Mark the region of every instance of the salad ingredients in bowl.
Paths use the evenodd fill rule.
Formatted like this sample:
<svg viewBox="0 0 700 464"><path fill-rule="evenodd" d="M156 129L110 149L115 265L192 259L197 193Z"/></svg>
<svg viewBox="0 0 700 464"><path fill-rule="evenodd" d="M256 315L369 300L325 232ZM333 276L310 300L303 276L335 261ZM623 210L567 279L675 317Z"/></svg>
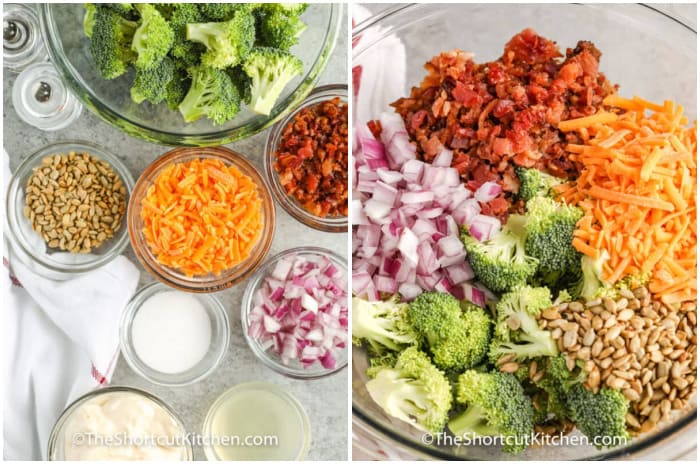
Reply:
<svg viewBox="0 0 700 464"><path fill-rule="evenodd" d="M577 433L599 449L623 450L665 427L695 405L697 281L695 221L696 187L696 134L681 106L669 100L659 105L638 97L624 98L598 69L601 52L587 40L562 54L556 44L528 28L510 38L498 60L481 64L463 50L444 51L429 61L421 84L392 104L397 114L384 114L357 129L353 215L353 329L355 373L365 380L355 384L354 409L360 429L384 436L399 428L400 442L430 455L449 456L443 447L426 449L397 420L428 434L448 432L455 437L490 437L503 453L533 453L532 433L549 435ZM468 449L494 457L494 448L474 446Z"/></svg>

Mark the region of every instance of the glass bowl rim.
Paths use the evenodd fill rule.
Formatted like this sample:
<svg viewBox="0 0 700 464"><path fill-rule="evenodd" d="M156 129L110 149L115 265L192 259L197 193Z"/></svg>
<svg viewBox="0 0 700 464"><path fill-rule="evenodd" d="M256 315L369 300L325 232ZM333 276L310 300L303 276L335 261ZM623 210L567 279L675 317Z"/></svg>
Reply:
<svg viewBox="0 0 700 464"><path fill-rule="evenodd" d="M248 315L251 309L254 295L270 268L282 258L295 254L309 254L326 257L342 268L347 278L349 277L346 262L340 254L322 247L310 246L300 246L285 250L267 259L255 272L250 278L247 284L241 300L241 325L244 337L250 349L259 361L272 370L288 377L303 380L311 380L323 378L336 374L347 368L349 361L349 349L347 345L344 349L348 353L344 362L333 369L325 369L321 371L311 372L302 368L293 368L283 365L280 361L274 360L261 349L258 342L250 337L247 332L248 324Z"/></svg>
<svg viewBox="0 0 700 464"><path fill-rule="evenodd" d="M124 163L108 149L94 142L76 139L64 139L47 144L34 151L23 160L14 171L8 183L5 206L5 221L11 246L18 247L20 252L43 270L64 275L82 274L98 268L110 262L122 253L129 243L128 233L126 222L128 211L126 211L122 219L124 223L120 230L113 234L114 244L102 254L98 255L96 259L80 263L63 265L50 262L42 258L24 244L20 238L24 236L17 228L16 220L18 213L14 208L19 192L23 187L20 183L21 179L31 174L34 168L40 166L41 160L45 157L60 154L69 154L61 152L61 148L72 149L76 151L83 149L88 154L108 163L115 173L119 176L127 191L126 203L127 207L135 186L135 182L131 173Z"/></svg>
<svg viewBox="0 0 700 464"><path fill-rule="evenodd" d="M304 100L319 80L334 50L341 30L344 7L343 3L329 3L329 12L325 35L325 42L310 67L308 73L299 83L294 91L284 99L276 102L270 114L256 123L251 122L225 130L211 130L198 134L180 134L156 129L135 121L104 104L84 83L83 78L64 54L63 45L55 33L58 26L54 21L51 8L55 5L49 3L38 4L38 13L41 32L50 60L57 69L60 76L81 103L101 119L130 135L150 142L174 146L188 146L197 147L222 145L254 135L267 128Z"/></svg>
<svg viewBox="0 0 700 464"><path fill-rule="evenodd" d="M288 402L293 408L298 415L299 423L302 426L304 442L296 459L298 461L304 460L309 451L311 440L311 429L308 414L299 400L292 394L275 384L267 381L252 381L248 382L240 383L228 388L217 397L208 409L202 425L202 436L211 436L211 432L212 422L217 409L228 398L239 391L244 391L252 389L264 389L271 393L276 394ZM207 459L211 460L210 454L218 460L221 461L211 443L205 443L203 450Z"/></svg>
<svg viewBox="0 0 700 464"><path fill-rule="evenodd" d="M85 402L97 396L110 393L119 392L133 393L152 401L167 412L180 428L183 433L187 434L187 429L184 423L174 409L163 400L154 394L136 387L114 385L116 386L98 387L80 396L73 401L61 412L53 426L49 437L47 459L51 461L51 456L57 444L59 437L59 433L63 428L68 420L76 409ZM184 446L187 454L186 460L191 462L194 458L193 451L191 443L188 440Z"/></svg>
<svg viewBox="0 0 700 464"><path fill-rule="evenodd" d="M672 437L682 430L697 422L697 406L676 420L654 435L646 436L638 440L634 439L626 446L613 449L591 457L587 459L614 459L632 455L643 451L659 442ZM434 458L446 460L465 459L465 457L457 457L438 448L429 447L406 438L386 424L375 420L363 411L357 403L353 394L352 408L352 415L358 419L372 430L410 450ZM384 20L399 15L405 11L417 10L427 4L398 4L392 5L360 22L352 29L351 38L353 44L364 33L373 27L380 26ZM674 22L697 36L697 30L676 16L660 11L651 4L633 4L633 6L645 8ZM367 51L371 44L366 47L359 47L352 50L352 60ZM599 6L595 4L591 6Z"/></svg>
<svg viewBox="0 0 700 464"><path fill-rule="evenodd" d="M215 295L207 293L200 293L194 294L183 292L198 299L203 298L207 307L207 314L215 314L215 320L211 319L214 323L219 325L224 337L218 347L216 357L209 367L199 375L181 380L174 379L184 373L172 374L162 373L149 367L146 363L139 360L133 345L133 340L126 327L131 326L136 315L146 300L160 291L179 291L157 281L140 288L131 298L121 316L119 326L119 333L120 351L130 368L142 378L154 384L169 387L180 387L193 384L204 379L214 372L226 356L230 342L230 336L231 328L227 310L221 302ZM207 358L204 357L192 369L197 366ZM172 382L166 379L173 377ZM155 378L153 374L160 376Z"/></svg>
<svg viewBox="0 0 700 464"><path fill-rule="evenodd" d="M285 192L279 181L279 176L274 168L274 157L283 130L301 110L338 96L342 102L349 103L348 98L349 88L348 84L337 83L324 85L315 88L299 105L294 108L285 116L277 121L268 133L265 145L264 171L268 182L271 186L276 202L291 216L299 222L309 227L326 232L339 233L348 233L348 216L343 216L323 218L313 215L301 206Z"/></svg>
<svg viewBox="0 0 700 464"><path fill-rule="evenodd" d="M138 261L154 277L162 283L178 290L196 293L209 293L224 290L245 280L263 263L271 246L275 234L276 215L273 200L265 177L260 171L247 157L236 151L224 146L192 147L183 146L170 149L147 166L136 181L127 210L127 227L131 244ZM182 274L173 276L164 272L164 266L160 264L149 249L142 232L135 227L141 206L135 203L141 191L146 192L152 181L147 179L154 177L171 162L180 162L184 159L204 157L218 159L228 164L251 171L255 176L249 176L259 189L265 222L258 243L253 247L260 250L260 256L248 262L253 256L253 252L242 262L222 272L217 276L208 275L207 279L200 282L186 281ZM225 274L237 268L237 273L232 276Z"/></svg>

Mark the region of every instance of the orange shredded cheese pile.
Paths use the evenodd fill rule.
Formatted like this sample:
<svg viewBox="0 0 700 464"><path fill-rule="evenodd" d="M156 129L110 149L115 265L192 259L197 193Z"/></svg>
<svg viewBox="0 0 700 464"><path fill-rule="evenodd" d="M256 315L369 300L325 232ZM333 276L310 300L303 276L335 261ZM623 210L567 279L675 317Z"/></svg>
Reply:
<svg viewBox="0 0 700 464"><path fill-rule="evenodd" d="M177 269L191 277L212 273L217 275L243 261L257 242L262 230L262 202L254 182L235 167L225 165L221 160L207 159L196 159L185 163L174 163L165 168L158 176L142 201L141 216L144 222L143 232L148 245L161 264Z"/></svg>
<svg viewBox="0 0 700 464"><path fill-rule="evenodd" d="M574 248L587 255L597 259L605 249L610 257L604 264L603 278L611 284L628 275L650 275L649 290L667 304L697 299L696 215L697 149L696 138L697 122L690 128L682 107L668 100L661 106L639 98L625 99L615 94L605 98L604 104L624 110L621 114L606 112L584 118L562 122L563 130L577 130L585 144L568 144L567 149L584 167L576 182L559 187L560 198L583 209L585 214L577 225L573 242Z"/></svg>

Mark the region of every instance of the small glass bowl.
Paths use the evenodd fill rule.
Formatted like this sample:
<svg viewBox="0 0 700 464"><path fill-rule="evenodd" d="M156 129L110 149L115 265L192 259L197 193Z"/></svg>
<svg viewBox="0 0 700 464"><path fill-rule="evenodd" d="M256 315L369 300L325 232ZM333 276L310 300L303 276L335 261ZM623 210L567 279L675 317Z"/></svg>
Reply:
<svg viewBox="0 0 700 464"><path fill-rule="evenodd" d="M253 302L255 293L262 285L265 279L274 268L278 261L291 255L300 255L311 259L325 257L333 262L345 275L347 280L347 268L345 260L339 255L329 250L318 247L297 247L282 252L272 257L263 264L250 279L243 296L241 306L241 323L244 336L250 348L259 360L269 368L288 377L299 379L312 379L324 377L334 374L345 368L348 362L348 352L347 347L333 352L338 355L336 359L336 367L332 369L326 369L318 362L305 369L298 360L291 360L288 365L284 365L278 355L274 353L269 349L264 349L260 342L250 337L247 330L250 323L249 314L254 306Z"/></svg>
<svg viewBox="0 0 700 464"><path fill-rule="evenodd" d="M178 436L173 438L180 441L174 443L184 445L185 456L184 461L193 461L193 451L190 441L186 440L187 436L187 432L184 424L171 407L152 394L142 390L130 387L120 386L111 386L113 387L100 388L92 391L78 398L65 409L56 422L51 432L48 445L48 451L47 456L49 461L65 461L65 437L62 435L67 432L64 429L72 415L77 409L88 401L96 397L116 393L129 393L137 395L149 400L165 410L178 427L180 432ZM85 445L89 444L89 436L84 436L80 439ZM117 440L124 437L117 435L110 437L105 434L104 439L110 438ZM135 441L146 437L132 437ZM94 430L94 434L98 434L102 431ZM79 445L80 441L75 443ZM75 436L72 440L76 440Z"/></svg>
<svg viewBox="0 0 700 464"><path fill-rule="evenodd" d="M207 459L211 461L220 461L224 460L219 454L213 442L219 437L215 437L215 423L222 420L219 416L226 413L226 403L231 400L237 395L253 392L271 395L288 404L295 413L302 440L298 445L298 450L296 456L286 459L300 461L305 460L309 450L311 440L309 419L307 414L300 402L288 392L273 384L265 382L249 382L232 387L219 396L211 406L204 420L202 436L209 440L203 447ZM278 440L285 437L276 437Z"/></svg>
<svg viewBox="0 0 700 464"><path fill-rule="evenodd" d="M341 101L348 103L348 84L333 84L318 87L296 108L288 115L273 126L268 135L266 144L265 165L265 173L270 184L276 200L284 209L288 213L298 221L309 227L326 232L347 233L348 229L348 216L341 216L321 218L310 213L292 196L287 194L279 179L279 173L274 169L275 154L285 127L290 123L303 108L309 107L336 97L340 97Z"/></svg>
<svg viewBox="0 0 700 464"><path fill-rule="evenodd" d="M166 291L174 291L169 287L157 282L155 282L139 290L130 301L122 315L120 326L120 343L121 351L128 365L139 375L150 382L165 386L182 386L191 384L203 379L213 372L227 353L230 337L230 325L227 311L220 301L212 295L206 294L191 295L200 302L206 311L211 323L211 342L208 350L204 357L194 366L186 371L174 374L166 373L155 370L141 360L138 355L133 344L132 333L132 323L143 303L155 294Z"/></svg>
<svg viewBox="0 0 700 464"><path fill-rule="evenodd" d="M6 224L12 248L18 258L26 265L39 274L57 280L65 280L75 275L85 273L100 267L109 262L124 251L129 241L126 227L127 213L123 216L121 225L114 235L99 247L86 254L76 254L49 248L41 236L34 231L29 220L24 216L25 186L35 167L40 166L44 157L59 154L67 154L73 151L77 153L87 153L108 163L120 178L127 190L127 203L134 187L134 181L129 171L121 160L106 149L91 142L75 140L55 142L45 146L29 156L19 165L9 183L6 202Z"/></svg>
<svg viewBox="0 0 700 464"><path fill-rule="evenodd" d="M128 207L127 220L130 238L137 257L143 266L157 279L163 283L179 290L202 293L219 291L228 288L245 279L261 264L267 253L271 244L275 227L275 208L266 182L255 166L242 155L224 147L181 148L171 150L149 165L137 181ZM160 173L172 163L180 163L204 158L221 160L228 165L233 165L257 185L262 204L263 229L257 243L247 258L239 264L216 275L212 274L189 277L180 271L160 264L148 245L143 233L143 221L141 217L141 204L149 188Z"/></svg>

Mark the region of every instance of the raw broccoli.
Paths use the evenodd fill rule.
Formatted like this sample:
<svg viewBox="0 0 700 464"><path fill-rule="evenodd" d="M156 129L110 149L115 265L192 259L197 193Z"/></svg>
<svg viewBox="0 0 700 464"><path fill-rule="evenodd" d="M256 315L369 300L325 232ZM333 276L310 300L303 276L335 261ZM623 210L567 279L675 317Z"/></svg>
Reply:
<svg viewBox="0 0 700 464"><path fill-rule="evenodd" d="M205 51L204 45L188 41L186 37L186 30L187 24L203 22L204 18L200 12L196 4L186 3L179 3L175 4L169 4L171 8L169 19L169 24L173 31L174 35L173 45L171 49L171 55L185 62L184 64L190 66L199 63L201 54Z"/></svg>
<svg viewBox="0 0 700 464"><path fill-rule="evenodd" d="M568 408L566 400L569 391L574 385L581 384L585 381L587 376L585 371L581 367L581 362L576 365L574 371L569 371L566 365L566 358L562 355L551 357L545 369L545 374L537 384L546 394L546 411L550 418L559 420L564 419L572 419L572 413Z"/></svg>
<svg viewBox="0 0 700 464"><path fill-rule="evenodd" d="M96 9L97 9L96 5L91 3L85 3L85 13L83 19L83 24L85 34L89 39L92 35L92 31L94 26Z"/></svg>
<svg viewBox="0 0 700 464"><path fill-rule="evenodd" d="M259 114L269 115L275 103L288 83L296 76L301 74L303 65L300 59L286 52L268 47L257 47L252 50L247 59L243 64L243 69L251 79L251 109Z"/></svg>
<svg viewBox="0 0 700 464"><path fill-rule="evenodd" d="M137 103L141 103L146 100L153 104L158 104L166 98L169 84L173 78L175 66L170 59L166 58L161 61L160 66L145 69L141 68L136 68L136 73L134 81L130 91L132 100Z"/></svg>
<svg viewBox="0 0 700 464"><path fill-rule="evenodd" d="M559 353L557 346L549 331L540 328L535 317L545 309L552 306L551 294L547 287L536 288L524 286L514 289L510 292L503 295L496 305L496 321L494 334L489 353L490 360L495 364L503 355L514 354L517 361L545 356L555 356Z"/></svg>
<svg viewBox="0 0 700 464"><path fill-rule="evenodd" d="M452 402L452 394L451 387L443 372L433 365L427 355L421 352L415 347L409 347L400 354L394 367L379 369L374 378L367 382L366 387L373 400L389 415L404 421L425 432L436 433L442 431L447 421Z"/></svg>
<svg viewBox="0 0 700 464"><path fill-rule="evenodd" d="M488 314L480 307L470 304L461 305L459 301L449 294L436 292L424 292L410 303L408 313L410 322L425 341L436 365L441 369L453 371L462 371L478 364L487 355L491 334L491 326L492 322Z"/></svg>
<svg viewBox="0 0 700 464"><path fill-rule="evenodd" d="M527 168L516 166L515 172L520 182L518 196L527 202L527 201L538 196L553 196L553 188L562 184L564 180L534 168Z"/></svg>
<svg viewBox="0 0 700 464"><path fill-rule="evenodd" d="M103 4L98 4L98 7L108 9L118 14L127 19L133 20L137 18L136 12L133 3L107 3Z"/></svg>
<svg viewBox="0 0 700 464"><path fill-rule="evenodd" d="M369 367L364 371L369 378L374 378L378 372L386 368L393 368L396 364L400 352L392 351L388 351L384 350L381 354L377 353L370 347L368 350Z"/></svg>
<svg viewBox="0 0 700 464"><path fill-rule="evenodd" d="M478 280L492 291L497 292L507 291L517 286L525 284L535 273L538 265L538 260L526 255L525 248L525 216L512 214L509 218L507 223L495 236L481 243L464 228L461 234L461 238L467 252L467 258Z"/></svg>
<svg viewBox="0 0 700 464"><path fill-rule="evenodd" d="M558 202L552 198L539 196L527 201L525 253L539 261L535 281L548 286L555 290L569 287L581 277L581 254L572 246L573 236L577 222L583 215L581 209Z"/></svg>
<svg viewBox="0 0 700 464"><path fill-rule="evenodd" d="M352 330L353 342L359 345L363 339L371 346L376 353L381 353L387 350L399 351L418 342L418 336L409 322L408 311L408 304L400 302L397 296L388 301L378 301L370 302L353 296L352 301Z"/></svg>
<svg viewBox="0 0 700 464"><path fill-rule="evenodd" d="M600 449L605 444L601 442L601 438L616 438L620 440L613 444L624 443L629 437L627 430L625 417L628 410L629 402L621 392L603 386L598 393L593 393L580 384L575 384L569 391L566 398L566 404L572 415L572 420L583 434L587 436L590 442Z"/></svg>
<svg viewBox="0 0 700 464"><path fill-rule="evenodd" d="M135 62L135 67L146 69L158 66L169 51L173 44L174 38L174 34L168 23L156 8L151 4L136 4L136 8L140 14L140 18L139 25L133 37L132 49L138 56Z"/></svg>
<svg viewBox="0 0 700 464"><path fill-rule="evenodd" d="M240 97L236 88L227 74L223 71L218 69L200 65L191 70L192 83L188 92L178 107L186 122L192 122L205 116L217 124L222 124L236 115L240 108Z"/></svg>
<svg viewBox="0 0 700 464"><path fill-rule="evenodd" d="M106 79L113 79L123 74L127 69L129 64L135 59L135 55L131 48L133 37L138 26L136 22L127 20L107 8L96 8L93 16L94 20L89 48L97 69L101 76Z"/></svg>
<svg viewBox="0 0 700 464"><path fill-rule="evenodd" d="M250 104L252 96L251 91L251 79L245 72L240 65L235 67L226 69L234 84L238 88L241 99L241 101L247 104Z"/></svg>
<svg viewBox="0 0 700 464"><path fill-rule="evenodd" d="M202 15L205 21L226 21L231 19L239 11L243 11L247 13L253 8L254 4L238 3L202 3L197 4Z"/></svg>
<svg viewBox="0 0 700 464"><path fill-rule="evenodd" d="M289 16L299 16L307 9L308 5L307 3L267 3L259 5L266 13L282 13Z"/></svg>
<svg viewBox="0 0 700 464"><path fill-rule="evenodd" d="M184 99L190 89L192 81L186 69L181 66L177 65L174 68L173 77L168 84L166 89L165 100L168 107L172 110L177 110L179 105Z"/></svg>
<svg viewBox="0 0 700 464"><path fill-rule="evenodd" d="M534 412L530 400L525 394L521 385L513 375L499 372L481 373L469 369L459 377L456 398L457 403L468 405L465 411L456 417L450 420L448 424L449 430L457 436L464 436L468 434L483 435L499 435L504 437L504 451L514 453L524 450L527 446L529 437L532 432L534 424Z"/></svg>
<svg viewBox="0 0 700 464"><path fill-rule="evenodd" d="M232 19L225 22L193 23L187 24L186 31L187 40L198 42L204 45L207 50L201 57L202 64L222 69L236 65L245 59L253 47L255 40L255 23L253 15L245 11L240 11L234 15Z"/></svg>
<svg viewBox="0 0 700 464"><path fill-rule="evenodd" d="M281 9L275 9L271 11L266 11L258 16L258 20L256 24L256 29L258 34L256 37L256 45L281 49L287 51L293 46L297 44L299 36L303 33L307 26L297 16L285 14Z"/></svg>

